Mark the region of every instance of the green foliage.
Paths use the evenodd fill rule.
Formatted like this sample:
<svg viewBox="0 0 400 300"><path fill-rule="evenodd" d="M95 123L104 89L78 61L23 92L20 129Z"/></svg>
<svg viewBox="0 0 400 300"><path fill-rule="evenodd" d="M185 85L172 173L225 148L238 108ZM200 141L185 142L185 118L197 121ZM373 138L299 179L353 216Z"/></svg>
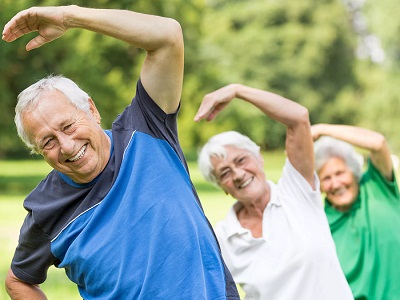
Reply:
<svg viewBox="0 0 400 300"><path fill-rule="evenodd" d="M357 107L351 104L358 99L352 98L354 89L344 95L352 97L350 104L344 100L338 108L335 102L344 90L348 91L350 85L357 86L352 68L355 59L353 54L354 40L345 9L339 1L284 1L244 0L242 1L213 1L205 12L202 26L207 34L202 37L201 59L203 68L208 68L204 72L208 77L208 92L227 83L237 82L272 91L294 100L308 107L312 122L326 122L348 120L349 115L353 116ZM213 124L204 124L194 128L193 136L197 139L203 140L215 132L231 129L243 132L268 149L282 146L284 142L285 128L242 103L236 103L229 107Z"/></svg>
<svg viewBox="0 0 400 300"><path fill-rule="evenodd" d="M94 100L102 116L102 124L104 128L109 128L114 119L131 100L135 92L135 85L145 53L141 50L114 39L83 30L70 30L64 37L30 52L25 51L25 45L35 34L25 36L11 43L2 42L0 49L0 88L3 97L0 103L0 133L2 140L0 147L0 157L26 157L26 150L16 136L13 120L16 97L27 86L49 74L62 74L76 81ZM104 0L91 3L92 7L127 9L177 18L186 27L190 29L185 32L189 38L198 39L196 18L200 20L201 1L192 1L188 2L178 1L117 1ZM1 7L0 18L4 25L16 12L34 5L68 5L71 1L32 1L16 2L0 0ZM84 6L88 4L84 1L74 1L75 4ZM185 49L190 50L190 46Z"/></svg>
<svg viewBox="0 0 400 300"><path fill-rule="evenodd" d="M399 67L399 34L400 22L396 15L398 3L394 0L383 0L385 4L367 0L363 10L370 26L369 30L380 37L388 58L383 65L377 65L358 59L355 54L358 38L351 22L353 14L347 10L340 0L313 1L309 0L195 0L191 1L177 0L149 0L127 1L96 0L90 3L91 7L127 9L175 18L182 24L185 41L185 75L181 109L179 117L179 133L182 147L189 153L194 153L211 135L226 130L237 130L247 134L267 150L284 146L285 127L268 119L257 110L236 100L212 123L192 121L204 95L228 83L238 82L277 93L305 105L309 110L312 124L320 122L365 125L372 129L383 131L391 140L395 139L394 130L396 122ZM135 85L145 53L141 50L111 38L83 30L70 30L64 37L31 52L26 52L25 45L35 34L25 36L11 43L0 42L0 89L2 97L0 104L0 157L26 158L28 152L17 137L13 120L16 97L26 87L42 77L54 73L60 73L75 80L94 100L102 116L102 126L108 129L114 119L130 101L135 92ZM17 11L35 5L67 5L72 2L64 0L20 1L0 0L0 19L3 26ZM77 0L74 4L86 6L88 2Z"/></svg>
<svg viewBox="0 0 400 300"><path fill-rule="evenodd" d="M367 29L369 34L373 34L378 36L381 44L385 50L386 56L385 65L397 68L400 68L400 20L398 16L399 2L395 0L382 0L378 2L371 0L366 0L363 10L368 21L368 27Z"/></svg>
<svg viewBox="0 0 400 300"><path fill-rule="evenodd" d="M389 71L383 72L380 66L368 67L368 68L364 65L359 65L360 81L364 86L363 105L359 107L361 116L360 125L367 128L381 132L385 135L389 142L393 153L397 154L400 153L400 141L398 137L398 130L400 110L399 99L400 91L400 87L398 83L398 79L400 76L400 69L393 68Z"/></svg>

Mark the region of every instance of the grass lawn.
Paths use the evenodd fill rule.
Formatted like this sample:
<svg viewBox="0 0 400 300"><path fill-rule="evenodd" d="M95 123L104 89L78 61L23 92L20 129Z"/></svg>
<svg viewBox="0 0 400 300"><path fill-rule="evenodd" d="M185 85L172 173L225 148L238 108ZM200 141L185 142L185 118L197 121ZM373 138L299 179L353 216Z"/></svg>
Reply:
<svg viewBox="0 0 400 300"><path fill-rule="evenodd" d="M26 213L22 206L23 199L40 181L49 172L50 168L44 161L38 160L30 161L0 161L0 258L0 282L4 287L4 282L14 250L17 244L19 230ZM219 220L223 219L229 207L233 204L234 200L215 187L205 182L196 166L195 162L189 162L189 166L192 179L195 185L203 205L203 207L208 218L213 225ZM54 268L50 268L47 281L41 287L50 300L70 300L81 299L75 285L68 280L63 270ZM265 154L265 163L268 169L267 174L268 178L275 180L279 177L284 160L283 152L274 152ZM10 299L2 287L0 290L0 299Z"/></svg>

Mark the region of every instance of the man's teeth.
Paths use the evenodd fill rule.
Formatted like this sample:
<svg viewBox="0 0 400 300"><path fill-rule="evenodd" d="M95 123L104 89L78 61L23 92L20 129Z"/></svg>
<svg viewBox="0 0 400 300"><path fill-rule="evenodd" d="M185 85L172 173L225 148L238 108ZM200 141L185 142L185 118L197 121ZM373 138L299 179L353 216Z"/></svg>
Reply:
<svg viewBox="0 0 400 300"><path fill-rule="evenodd" d="M68 161L73 162L77 161L78 160L83 157L84 154L87 147L87 145L84 145L79 151L76 155L68 159Z"/></svg>
<svg viewBox="0 0 400 300"><path fill-rule="evenodd" d="M241 189L246 187L247 186L252 182L253 178L252 177L250 178L243 183L240 187Z"/></svg>

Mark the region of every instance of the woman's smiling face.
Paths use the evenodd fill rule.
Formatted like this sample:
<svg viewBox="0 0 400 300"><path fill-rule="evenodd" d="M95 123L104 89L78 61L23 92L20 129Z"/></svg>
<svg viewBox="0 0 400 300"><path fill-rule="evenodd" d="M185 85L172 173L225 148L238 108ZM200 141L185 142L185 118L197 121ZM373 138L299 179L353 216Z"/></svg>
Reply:
<svg viewBox="0 0 400 300"><path fill-rule="evenodd" d="M109 160L110 148L110 143L109 139L100 126L100 116L92 100L88 99L90 106L90 112L85 112L79 109L68 100L64 94L58 91L50 91L45 93L34 108L26 111L22 114L23 120L23 125L30 139L37 148L39 153L43 155L47 163L58 171L68 176L74 181L78 183L87 183L94 179L105 167Z"/></svg>
<svg viewBox="0 0 400 300"><path fill-rule="evenodd" d="M231 195L240 202L251 202L261 197L265 197L268 193L268 185L266 181L265 174L263 167L263 159L260 154L258 156L244 149L240 149L232 146L225 146L227 154L226 158L211 157L211 162L213 166L213 172L217 179L219 185L226 193Z"/></svg>
<svg viewBox="0 0 400 300"><path fill-rule="evenodd" d="M322 166L318 172L321 184L321 191L325 193L327 198L334 208L340 211L345 211L349 210L357 198L359 190L359 185L353 173L343 159L336 157L332 157Z"/></svg>

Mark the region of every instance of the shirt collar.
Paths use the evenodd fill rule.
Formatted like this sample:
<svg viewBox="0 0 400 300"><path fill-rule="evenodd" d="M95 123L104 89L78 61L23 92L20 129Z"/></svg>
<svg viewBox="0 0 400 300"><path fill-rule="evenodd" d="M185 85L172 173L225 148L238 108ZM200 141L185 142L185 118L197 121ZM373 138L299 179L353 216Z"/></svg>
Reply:
<svg viewBox="0 0 400 300"><path fill-rule="evenodd" d="M278 196L278 185L276 184L270 180L267 181L270 187L270 199L268 204L267 207L270 206L281 206L282 204L280 199ZM265 210L264 211L265 213Z"/></svg>
<svg viewBox="0 0 400 300"><path fill-rule="evenodd" d="M226 218L226 233L228 240L232 236L236 234L244 234L250 231L247 229L242 227L238 219L236 214L238 210L244 206L238 201L229 209ZM269 202L264 210L264 215L268 207L273 206L282 206L281 202L278 196L278 188L276 184L268 179L268 183L270 187L270 198Z"/></svg>

